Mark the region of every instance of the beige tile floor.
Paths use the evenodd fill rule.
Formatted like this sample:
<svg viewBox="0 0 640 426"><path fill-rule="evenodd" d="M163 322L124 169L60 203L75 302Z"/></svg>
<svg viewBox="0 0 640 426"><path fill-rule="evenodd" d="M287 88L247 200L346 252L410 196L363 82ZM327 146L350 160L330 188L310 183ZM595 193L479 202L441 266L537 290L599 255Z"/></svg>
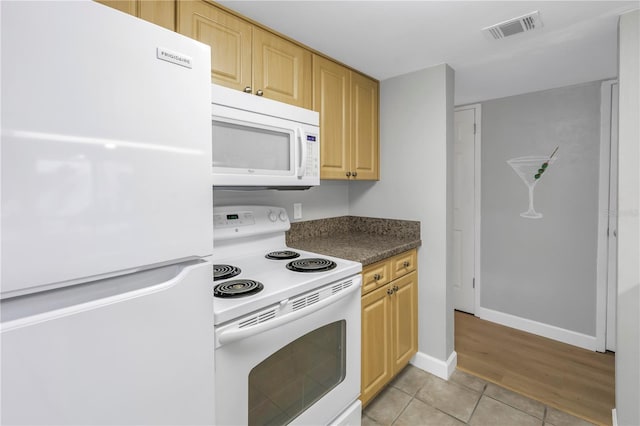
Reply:
<svg viewBox="0 0 640 426"><path fill-rule="evenodd" d="M488 382L459 370L455 371L448 382L417 368L409 365L396 377L393 382L364 409L362 419L362 426L392 425L397 426L454 426L458 425L487 426L587 426L593 424Z"/></svg>

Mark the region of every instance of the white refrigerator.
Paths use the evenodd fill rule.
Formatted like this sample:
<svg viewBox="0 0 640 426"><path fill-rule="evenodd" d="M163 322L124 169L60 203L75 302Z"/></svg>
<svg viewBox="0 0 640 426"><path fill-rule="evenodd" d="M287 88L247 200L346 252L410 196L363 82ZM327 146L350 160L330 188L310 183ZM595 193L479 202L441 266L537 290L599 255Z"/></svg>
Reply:
<svg viewBox="0 0 640 426"><path fill-rule="evenodd" d="M1 33L1 259L0 266L1 424L107 424L112 425L213 424L214 348L212 286L212 215L209 47L195 41L92 1L1 1L0 5Z"/></svg>

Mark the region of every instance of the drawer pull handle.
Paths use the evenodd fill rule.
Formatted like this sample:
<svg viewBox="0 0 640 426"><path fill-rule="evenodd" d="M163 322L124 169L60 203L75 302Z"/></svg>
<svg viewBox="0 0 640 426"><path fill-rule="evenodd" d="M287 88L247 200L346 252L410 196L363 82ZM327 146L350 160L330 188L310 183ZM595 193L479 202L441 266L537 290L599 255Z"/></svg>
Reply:
<svg viewBox="0 0 640 426"><path fill-rule="evenodd" d="M376 273L373 277L375 281L377 281L381 279L381 275Z"/></svg>
<svg viewBox="0 0 640 426"><path fill-rule="evenodd" d="M394 292L394 290L390 288L387 289L387 294L391 296Z"/></svg>
<svg viewBox="0 0 640 426"><path fill-rule="evenodd" d="M393 292L397 292L399 289L400 288L396 285L394 285L393 288Z"/></svg>
<svg viewBox="0 0 640 426"><path fill-rule="evenodd" d="M259 90L256 91L256 95L259 96L263 96L264 92L263 91L259 89Z"/></svg>
<svg viewBox="0 0 640 426"><path fill-rule="evenodd" d="M404 261L403 264L404 267L406 268L410 266L410 265L409 261Z"/></svg>
<svg viewBox="0 0 640 426"><path fill-rule="evenodd" d="M246 86L244 89L244 92L247 93L252 93L252 88L250 86Z"/></svg>

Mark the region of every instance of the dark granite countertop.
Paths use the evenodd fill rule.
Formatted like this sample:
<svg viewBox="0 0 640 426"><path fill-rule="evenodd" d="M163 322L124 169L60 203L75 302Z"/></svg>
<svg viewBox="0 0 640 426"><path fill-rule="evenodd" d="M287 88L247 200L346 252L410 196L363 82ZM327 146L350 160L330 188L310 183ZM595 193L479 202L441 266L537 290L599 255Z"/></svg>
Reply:
<svg viewBox="0 0 640 426"><path fill-rule="evenodd" d="M372 218L355 216L345 216L341 217L292 223L291 230L287 232L287 245L290 247L359 262L365 266L403 252L420 246L420 223L416 221Z"/></svg>

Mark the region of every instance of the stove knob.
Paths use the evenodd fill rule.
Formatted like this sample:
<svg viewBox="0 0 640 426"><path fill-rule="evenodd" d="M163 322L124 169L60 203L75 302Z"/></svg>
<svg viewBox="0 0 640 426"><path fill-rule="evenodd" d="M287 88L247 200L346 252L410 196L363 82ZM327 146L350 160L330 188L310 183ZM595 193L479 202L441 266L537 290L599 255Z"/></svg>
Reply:
<svg viewBox="0 0 640 426"><path fill-rule="evenodd" d="M280 221L285 222L287 220L287 216L285 211L281 211L279 215L279 217Z"/></svg>
<svg viewBox="0 0 640 426"><path fill-rule="evenodd" d="M270 211L269 210L268 216L269 220L273 222L276 222L277 218L276 214L274 212Z"/></svg>

